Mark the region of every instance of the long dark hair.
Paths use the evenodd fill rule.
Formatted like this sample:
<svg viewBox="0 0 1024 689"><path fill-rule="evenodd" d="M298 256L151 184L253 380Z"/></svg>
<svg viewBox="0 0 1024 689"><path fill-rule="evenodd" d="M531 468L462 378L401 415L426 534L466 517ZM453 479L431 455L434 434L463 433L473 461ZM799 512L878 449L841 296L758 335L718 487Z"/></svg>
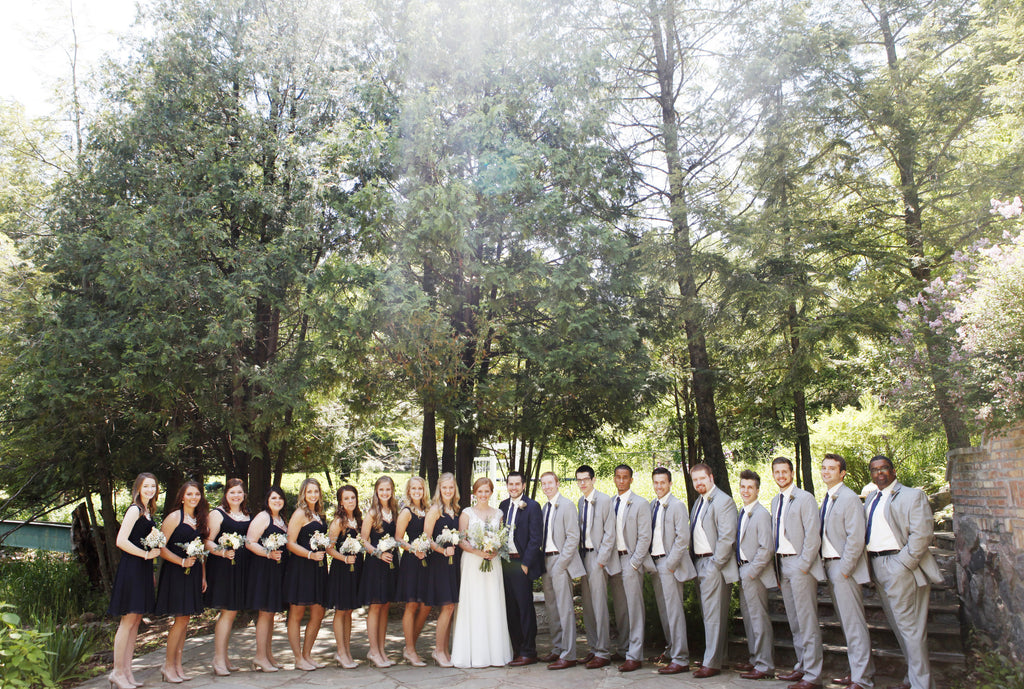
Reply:
<svg viewBox="0 0 1024 689"><path fill-rule="evenodd" d="M269 506L269 501L272 495L276 494L281 497L284 504L281 509L278 516L284 518L284 512L287 508L287 498L283 490L277 486L272 486L265 495L262 505L262 509L268 513L272 520L274 515Z"/></svg>
<svg viewBox="0 0 1024 689"><path fill-rule="evenodd" d="M131 489L131 496L132 504L138 506L143 514L148 514L151 519L155 515L157 503L156 496L159 495L159 481L154 474L147 472L142 472L136 478ZM141 496L141 486L146 479L151 479L156 483L157 491L153 498L147 504L143 503Z"/></svg>
<svg viewBox="0 0 1024 689"><path fill-rule="evenodd" d="M248 494L244 482L239 478L231 478L226 481L222 497L219 506L227 512L230 512L230 508L227 502L226 496L228 491L235 486L242 486L244 496L240 508L243 514L249 517L248 502Z"/></svg>
<svg viewBox="0 0 1024 689"><path fill-rule="evenodd" d="M188 480L182 484L177 493L172 511L183 509L183 502L185 493L189 487L195 487L200 493L201 498L195 509L196 528L200 536L204 541L209 537L208 515L210 510L203 488L199 483L193 480Z"/></svg>
<svg viewBox="0 0 1024 689"><path fill-rule="evenodd" d="M348 519L341 501L345 492L350 492L356 497L356 506L352 515L357 525L357 529L361 528L362 520L362 515L358 500L359 500L358 491L353 485L344 485L337 490L337 505L335 513L335 519L340 521Z"/></svg>

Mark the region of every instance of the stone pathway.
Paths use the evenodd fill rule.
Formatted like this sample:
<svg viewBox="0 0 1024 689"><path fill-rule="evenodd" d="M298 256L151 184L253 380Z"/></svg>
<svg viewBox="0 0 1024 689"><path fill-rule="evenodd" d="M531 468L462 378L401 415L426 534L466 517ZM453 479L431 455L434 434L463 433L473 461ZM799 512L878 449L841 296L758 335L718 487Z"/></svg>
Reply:
<svg viewBox="0 0 1024 689"><path fill-rule="evenodd" d="M255 652L254 629L251 624L233 632L230 657L242 670L227 677L214 677L210 666L213 644L212 635L187 639L184 652L184 668L193 680L181 685L181 689L268 689L310 687L394 689L407 687L418 689L491 689L499 687L520 687L540 689L566 689L575 685L604 689L615 689L628 686L640 689L668 689L683 686L705 689L780 689L790 683L778 681L751 681L740 679L738 672L728 670L719 676L702 680L693 679L689 673L663 677L655 672L658 666L645 662L641 670L624 674L617 671L614 665L598 670L587 670L580 667L551 672L541 663L523 668L492 668L467 670L437 667L429 656L433 646L434 621L428 622L418 645L419 654L429 664L425 667L412 667L403 661L389 668L379 669L366 661L365 618L357 612L353 620L352 651L359 664L357 669L343 670L332 659L335 650L330 612L323 624L313 655L329 667L308 673L291 669L291 657L285 634L283 615L276 625L274 646L276 659L287 667L276 673L254 672L247 661ZM159 671L165 653L161 649L135 659L134 670L137 679L145 682L145 689L167 689L171 686L162 683ZM400 621L391 619L387 647L392 660L400 661L403 644ZM105 674L81 685L78 689L107 689L108 683ZM550 648L546 635L537 637L540 650ZM580 649L585 652L585 644L581 639Z"/></svg>

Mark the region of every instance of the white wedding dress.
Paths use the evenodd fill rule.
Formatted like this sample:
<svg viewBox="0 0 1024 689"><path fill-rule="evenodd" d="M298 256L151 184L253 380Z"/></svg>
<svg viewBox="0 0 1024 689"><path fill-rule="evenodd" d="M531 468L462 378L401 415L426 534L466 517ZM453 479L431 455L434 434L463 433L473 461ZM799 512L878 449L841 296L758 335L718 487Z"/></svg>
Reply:
<svg viewBox="0 0 1024 689"><path fill-rule="evenodd" d="M456 668L477 668L508 665L513 656L506 615L504 589L500 558L494 558L492 572L479 571L483 558L468 552L463 552L461 556L461 575L458 605L453 629L451 660ZM482 520L473 508L467 508L470 525ZM500 522L501 512L496 511L490 522L495 525Z"/></svg>

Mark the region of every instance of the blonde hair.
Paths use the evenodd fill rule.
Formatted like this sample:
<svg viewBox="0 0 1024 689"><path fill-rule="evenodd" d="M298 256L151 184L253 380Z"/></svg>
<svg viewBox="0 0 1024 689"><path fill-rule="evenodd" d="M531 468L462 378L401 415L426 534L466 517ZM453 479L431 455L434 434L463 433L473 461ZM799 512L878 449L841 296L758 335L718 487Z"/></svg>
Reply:
<svg viewBox="0 0 1024 689"><path fill-rule="evenodd" d="M378 494L378 488L382 483L387 482L392 487L392 494L388 502L387 508L393 516L397 514L398 510L397 500L395 496L394 483L390 476L385 475L378 478L374 485L373 492L367 514L367 518L371 520L371 528L376 531L383 531L383 511L384 507L381 503Z"/></svg>
<svg viewBox="0 0 1024 689"><path fill-rule="evenodd" d="M307 477L300 485L298 493L298 502L308 521L314 521L314 515L320 517L323 521L325 517L323 503L323 493L320 483L314 477ZM306 498L306 492L309 485L315 485L320 491L320 495L311 511Z"/></svg>
<svg viewBox="0 0 1024 689"><path fill-rule="evenodd" d="M453 473L449 472L445 472L439 477L431 505L443 513L446 508L451 508L457 517L460 512L460 496L457 482ZM454 490L452 504L445 506L441 492L441 488L442 484L449 481L453 484Z"/></svg>
<svg viewBox="0 0 1024 689"><path fill-rule="evenodd" d="M408 480L406 484L404 496L406 506L413 507L422 510L428 509L430 505L429 498L429 490L426 482L421 476L411 476ZM414 483L420 483L423 490L423 494L417 505L411 497L410 492Z"/></svg>

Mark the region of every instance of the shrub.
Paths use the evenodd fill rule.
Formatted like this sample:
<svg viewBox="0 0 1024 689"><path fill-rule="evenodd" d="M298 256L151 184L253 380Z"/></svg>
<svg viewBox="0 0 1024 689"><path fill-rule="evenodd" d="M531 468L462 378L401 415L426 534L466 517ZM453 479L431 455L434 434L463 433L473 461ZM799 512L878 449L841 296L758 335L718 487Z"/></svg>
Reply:
<svg viewBox="0 0 1024 689"><path fill-rule="evenodd" d="M33 630L21 628L21 618L11 610L11 606L5 603L0 603L0 676L4 689L34 689L54 687L54 682L50 674L45 650L46 634Z"/></svg>
<svg viewBox="0 0 1024 689"><path fill-rule="evenodd" d="M89 585L87 576L79 563L62 554L52 553L37 553L29 557L0 561L0 598L10 603L22 618L36 620L47 618L66 620L75 618L86 612L101 612L103 608L102 596Z"/></svg>
<svg viewBox="0 0 1024 689"><path fill-rule="evenodd" d="M45 644L46 660L50 676L55 683L62 683L72 680L85 679L89 674L83 664L98 650L101 634L97 628L84 626L74 627L58 625L52 617L40 621L36 628L45 635Z"/></svg>

